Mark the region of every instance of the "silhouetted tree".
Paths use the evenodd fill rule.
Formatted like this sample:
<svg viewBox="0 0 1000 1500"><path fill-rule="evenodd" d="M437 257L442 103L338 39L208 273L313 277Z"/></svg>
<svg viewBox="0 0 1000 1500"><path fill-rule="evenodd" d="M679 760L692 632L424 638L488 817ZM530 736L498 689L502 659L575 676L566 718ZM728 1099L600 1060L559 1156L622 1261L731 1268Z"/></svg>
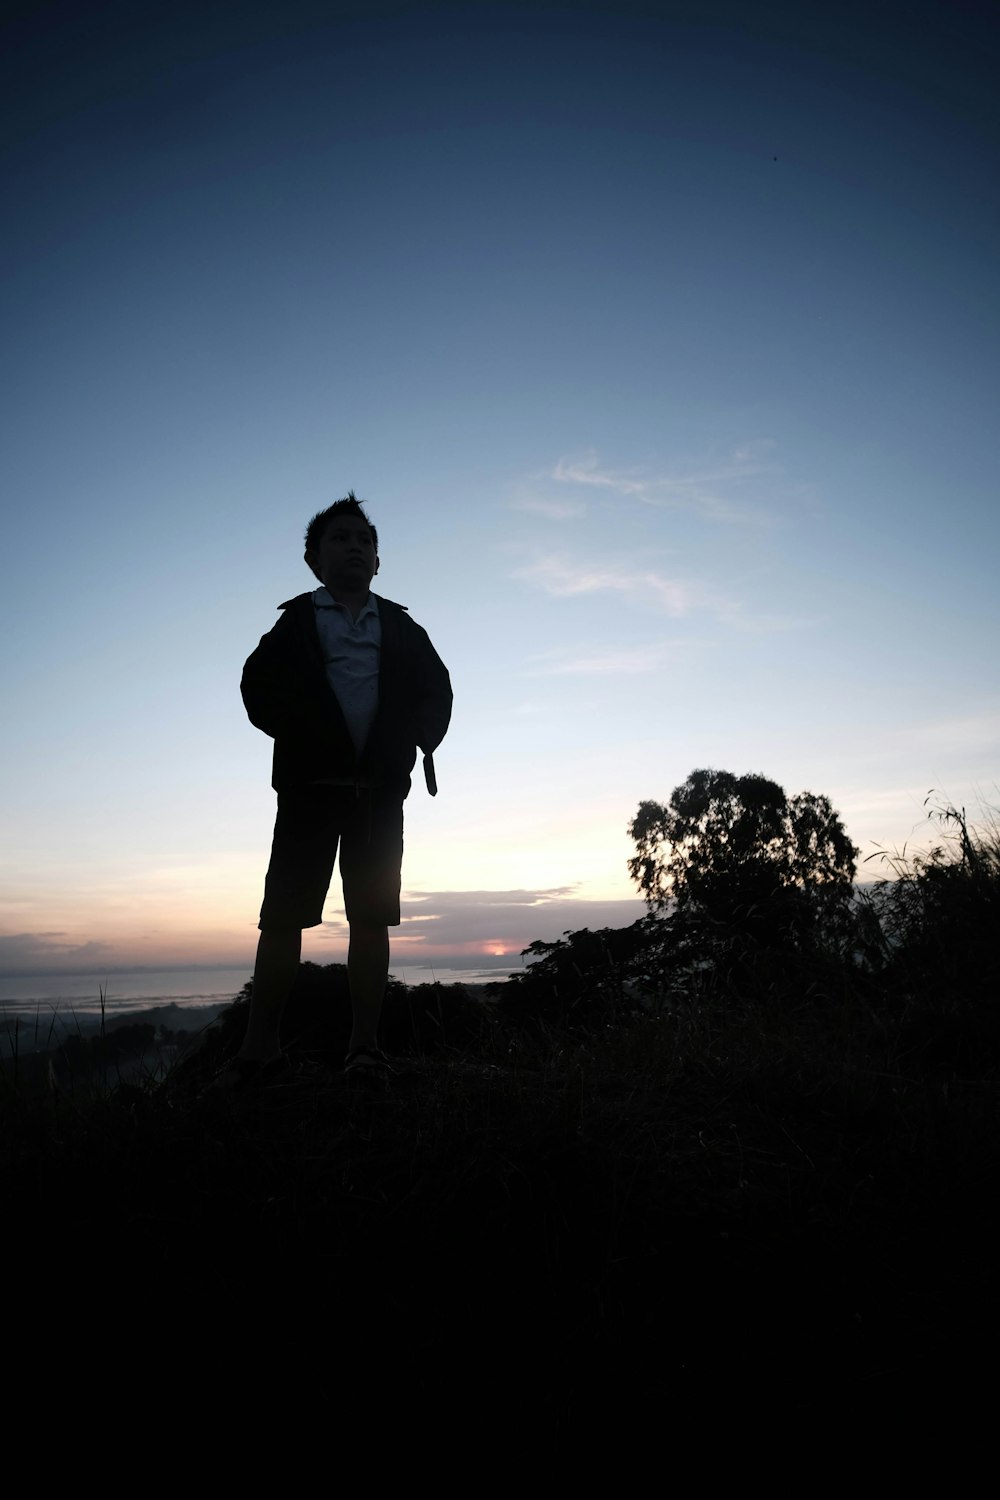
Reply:
<svg viewBox="0 0 1000 1500"><path fill-rule="evenodd" d="M532 962L511 976L496 1001L499 1015L518 1024L549 1021L572 1031L616 1023L637 1012L641 1005L632 992L633 981L644 977L652 936L648 919L641 919L628 928L566 931L562 939L551 942L535 940L521 954Z"/></svg>
<svg viewBox="0 0 1000 1500"><path fill-rule="evenodd" d="M667 805L644 800L628 830L638 849L627 865L651 912L662 912L671 905L678 915L744 929L763 939L806 933L835 923L847 913L852 898L856 851L828 798L805 792L789 797L779 785L758 774L736 776L728 771L696 770L674 790Z"/></svg>

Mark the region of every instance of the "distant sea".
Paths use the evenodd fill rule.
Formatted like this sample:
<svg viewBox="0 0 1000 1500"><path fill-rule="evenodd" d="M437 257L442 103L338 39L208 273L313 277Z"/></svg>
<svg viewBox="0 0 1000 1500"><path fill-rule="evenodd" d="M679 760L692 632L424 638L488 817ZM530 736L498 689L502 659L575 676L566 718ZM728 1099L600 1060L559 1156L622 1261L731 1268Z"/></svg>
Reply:
<svg viewBox="0 0 1000 1500"><path fill-rule="evenodd" d="M17 1013L34 1015L39 1011L90 1017L101 1015L101 991L105 996L105 1010L108 1015L148 1010L170 1003L194 1007L228 1003L234 999L252 974L252 964L238 968L167 970L142 970L80 975L65 973L29 976L0 977L0 1009L8 1015Z"/></svg>
<svg viewBox="0 0 1000 1500"><path fill-rule="evenodd" d="M90 1022L102 1014L101 991L106 1019L149 1011L169 1005L195 1010L223 1006L235 999L252 974L252 965L236 968L221 968L127 971L84 975L64 974L0 977L0 1030L7 1029L16 1016L23 1030L27 1024L49 1027L53 1019L71 1025ZM392 975L410 986L432 982L477 984L506 978L512 966L509 958L495 969L457 970L393 966Z"/></svg>

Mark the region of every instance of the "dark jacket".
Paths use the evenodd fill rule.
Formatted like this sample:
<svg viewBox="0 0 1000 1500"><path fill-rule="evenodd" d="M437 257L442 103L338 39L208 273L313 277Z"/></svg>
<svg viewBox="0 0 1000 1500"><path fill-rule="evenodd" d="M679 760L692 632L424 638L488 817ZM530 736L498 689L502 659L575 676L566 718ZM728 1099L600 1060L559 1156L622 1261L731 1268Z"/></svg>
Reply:
<svg viewBox="0 0 1000 1500"><path fill-rule="evenodd" d="M410 618L404 607L378 596L381 632L378 707L363 753L358 757L335 693L330 688L316 624L312 593L305 593L278 606L284 613L245 663L240 690L251 722L274 740L272 784L277 791L332 777L353 777L407 793L418 746L428 757L444 737L451 715L452 694L449 675L424 630Z"/></svg>

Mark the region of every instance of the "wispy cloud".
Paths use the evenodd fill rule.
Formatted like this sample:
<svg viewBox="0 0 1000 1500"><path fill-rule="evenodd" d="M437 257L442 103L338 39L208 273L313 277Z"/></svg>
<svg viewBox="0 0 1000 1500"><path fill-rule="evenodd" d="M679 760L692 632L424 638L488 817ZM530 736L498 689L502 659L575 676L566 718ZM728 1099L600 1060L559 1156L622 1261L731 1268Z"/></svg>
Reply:
<svg viewBox="0 0 1000 1500"><path fill-rule="evenodd" d="M510 503L512 509L534 514L553 521L562 521L575 519L585 514L587 508L584 502L578 500L562 499L553 499L542 496L526 494L515 497Z"/></svg>
<svg viewBox="0 0 1000 1500"><path fill-rule="evenodd" d="M610 490L651 506L699 513L709 519L722 522L760 522L770 517L762 507L736 497L732 491L749 479L777 471L773 456L774 444L770 439L741 444L722 462L658 474L646 474L636 470L616 470L602 466L595 450L589 450L578 457L559 459L551 473L551 478L559 484L595 487Z"/></svg>
<svg viewBox="0 0 1000 1500"><path fill-rule="evenodd" d="M549 555L516 572L515 577L535 584L557 598L601 592L611 592L650 598L669 615L679 618L697 608L710 608L719 613L730 613L734 607L731 603L711 593L694 581L667 577L652 569L632 569L622 565L608 564L598 565L574 562L563 555Z"/></svg>
<svg viewBox="0 0 1000 1500"><path fill-rule="evenodd" d="M74 942L62 931L28 932L0 935L0 973L15 976L24 974L60 971L70 967L78 971L85 971L90 965L98 964L112 953L110 945L99 941Z"/></svg>
<svg viewBox="0 0 1000 1500"><path fill-rule="evenodd" d="M573 885L546 889L407 892L404 899L404 924L392 934L393 965L446 957L452 964L463 957L481 961L485 955L509 955L512 961L534 940L553 941L569 930L626 926L643 915L645 908L639 899L599 901L575 898ZM346 922L337 919L327 923L314 935L340 942L347 934Z"/></svg>
<svg viewBox="0 0 1000 1500"><path fill-rule="evenodd" d="M612 489L624 494L634 494L642 498L646 485L644 481L635 479L627 474L617 473L600 468L595 450L589 450L576 460L560 459L555 465L551 477L560 483L572 483Z"/></svg>
<svg viewBox="0 0 1000 1500"><path fill-rule="evenodd" d="M487 908L506 907L533 908L546 905L572 896L574 885L537 889L481 890L413 893L409 899L433 904L444 902L450 909L473 908L479 910Z"/></svg>
<svg viewBox="0 0 1000 1500"><path fill-rule="evenodd" d="M513 577L541 588L551 596L565 598L602 592L630 596L650 604L672 618L683 618L699 613L741 633L757 635L807 630L825 622L824 616L750 610L740 601L698 580L668 577L652 569L633 569L623 564L594 564L572 560L563 554L551 554L514 573ZM662 660L665 644L659 654L653 646L570 653L567 661L580 663L561 667L564 672L624 671L633 672L652 670Z"/></svg>

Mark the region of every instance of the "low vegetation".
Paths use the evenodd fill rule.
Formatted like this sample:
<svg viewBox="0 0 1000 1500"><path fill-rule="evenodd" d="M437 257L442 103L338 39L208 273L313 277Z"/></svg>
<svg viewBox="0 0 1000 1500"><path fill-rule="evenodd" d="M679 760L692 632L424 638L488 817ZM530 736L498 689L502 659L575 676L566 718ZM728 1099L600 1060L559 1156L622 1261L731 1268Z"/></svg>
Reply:
<svg viewBox="0 0 1000 1500"><path fill-rule="evenodd" d="M949 807L938 813L939 847L913 859L901 853L833 924L749 924L735 911L662 908L628 929L576 933L528 948L529 965L502 987L390 986L383 1041L400 1060L399 1081L387 1092L349 1092L339 1071L349 1021L345 971L303 964L284 1034L299 1071L290 1082L230 1101L206 1087L242 1034L247 991L165 1076L113 1075L114 1058L72 1083L62 1061L49 1056L32 1077L3 1072L4 1192L24 1283L59 1288L62 1311L97 1288L120 1341L139 1323L161 1327L163 1347L184 1341L187 1400L246 1390L280 1370L268 1407L362 1413L375 1389L391 1422L453 1437L471 1422L572 1443L582 1433L680 1435L746 1423L834 1422L846 1434L895 1412L976 1417L989 1400L975 1352L997 1327L992 1215L1000 1156L1000 837ZM167 1364L145 1359L143 1379L164 1397ZM108 1377L121 1400L135 1383L126 1359Z"/></svg>

